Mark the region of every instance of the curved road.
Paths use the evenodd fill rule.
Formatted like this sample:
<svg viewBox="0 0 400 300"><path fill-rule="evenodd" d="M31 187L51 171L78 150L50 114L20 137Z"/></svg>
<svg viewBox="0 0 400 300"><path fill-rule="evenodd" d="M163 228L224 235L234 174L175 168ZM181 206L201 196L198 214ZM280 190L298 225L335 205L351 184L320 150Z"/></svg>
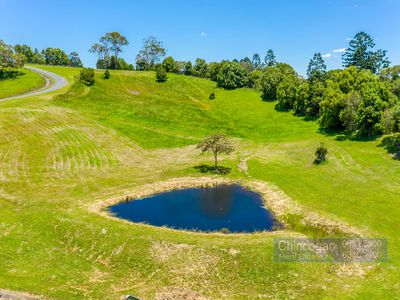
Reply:
<svg viewBox="0 0 400 300"><path fill-rule="evenodd" d="M4 98L0 98L0 102L15 99L23 98L50 92L58 90L64 87L68 84L68 81L63 77L52 72L47 71L39 68L29 66L25 66L25 68L37 73L43 77L45 78L46 82L45 86L37 90L32 91L22 94L14 96Z"/></svg>

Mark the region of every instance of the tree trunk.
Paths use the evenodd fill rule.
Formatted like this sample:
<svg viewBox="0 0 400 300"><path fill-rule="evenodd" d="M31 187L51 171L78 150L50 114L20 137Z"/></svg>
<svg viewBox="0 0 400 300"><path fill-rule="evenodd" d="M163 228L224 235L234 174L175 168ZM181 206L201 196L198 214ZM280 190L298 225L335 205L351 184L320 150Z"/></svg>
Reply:
<svg viewBox="0 0 400 300"><path fill-rule="evenodd" d="M217 156L219 154L216 152L214 152L214 165L216 170L218 166Z"/></svg>

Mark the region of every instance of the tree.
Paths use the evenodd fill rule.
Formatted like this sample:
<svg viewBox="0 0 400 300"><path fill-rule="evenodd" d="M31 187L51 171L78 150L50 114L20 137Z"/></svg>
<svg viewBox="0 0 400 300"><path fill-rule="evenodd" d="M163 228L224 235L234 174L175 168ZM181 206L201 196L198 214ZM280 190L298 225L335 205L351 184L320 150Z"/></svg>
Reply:
<svg viewBox="0 0 400 300"><path fill-rule="evenodd" d="M307 80L302 80L297 89L296 96L293 106L294 113L298 115L306 115L306 109L310 100L310 84Z"/></svg>
<svg viewBox="0 0 400 300"><path fill-rule="evenodd" d="M208 76L208 66L205 60L200 58L197 58L193 67L193 75L198 77L202 77L204 78Z"/></svg>
<svg viewBox="0 0 400 300"><path fill-rule="evenodd" d="M52 48L50 47L43 50L42 49L42 54L45 60L45 63L49 65L54 65L65 66L69 64L69 61L68 56L62 49L58 48Z"/></svg>
<svg viewBox="0 0 400 300"><path fill-rule="evenodd" d="M124 59L120 57L119 59L118 57L117 64L117 69L122 70L134 70L134 66L131 64L127 63Z"/></svg>
<svg viewBox="0 0 400 300"><path fill-rule="evenodd" d="M328 152L328 151L326 147L322 142L319 147L316 149L315 153L315 157L314 164L321 164L325 162L326 160L326 156Z"/></svg>
<svg viewBox="0 0 400 300"><path fill-rule="evenodd" d="M141 65L143 69L143 66L145 70L152 69L154 69L155 64L159 63L162 57L164 57L166 53L166 51L162 44L162 42L158 40L154 37L151 36L143 40L143 45L136 58L136 62L138 65L138 61Z"/></svg>
<svg viewBox="0 0 400 300"><path fill-rule="evenodd" d="M252 61L251 62L250 58L246 57L242 59L241 58L240 62L239 62L242 67L249 73L251 73L254 69L254 67Z"/></svg>
<svg viewBox="0 0 400 300"><path fill-rule="evenodd" d="M7 68L18 68L23 67L24 64L26 60L26 58L23 54L19 53L16 53L11 45L6 44L3 40L0 40L0 69Z"/></svg>
<svg viewBox="0 0 400 300"><path fill-rule="evenodd" d="M267 53L265 57L265 65L268 67L275 66L277 64L276 59L276 57L272 49L269 49L267 52Z"/></svg>
<svg viewBox="0 0 400 300"><path fill-rule="evenodd" d="M18 44L14 46L14 51L17 53L24 55L26 58L26 62L29 63L35 63L34 60L34 53L31 48L31 47L25 44L21 45Z"/></svg>
<svg viewBox="0 0 400 300"><path fill-rule="evenodd" d="M109 79L111 77L110 72L110 71L106 69L104 73L104 79Z"/></svg>
<svg viewBox="0 0 400 300"><path fill-rule="evenodd" d="M277 89L279 85L286 76L298 76L294 70L290 65L283 63L279 63L274 66L270 66L265 68L262 73L260 83L261 87L262 97L265 100L276 100L276 95Z"/></svg>
<svg viewBox="0 0 400 300"><path fill-rule="evenodd" d="M32 59L32 63L37 64L44 64L46 63L44 58L42 54L41 54L37 48L35 48L34 53Z"/></svg>
<svg viewBox="0 0 400 300"><path fill-rule="evenodd" d="M69 66L74 67L82 67L83 65L80 58L78 53L76 52L71 52L68 58L69 58Z"/></svg>
<svg viewBox="0 0 400 300"><path fill-rule="evenodd" d="M371 36L364 32L358 32L354 37L349 43L349 46L346 50L342 57L343 59L343 67L355 66L360 69L365 69L369 70L374 73L378 72L383 68L388 67L390 63L386 55L387 50L381 50L371 51L376 46Z"/></svg>
<svg viewBox="0 0 400 300"><path fill-rule="evenodd" d="M96 66L98 68L108 69L107 68L109 63L110 57L109 52L110 54L110 49L107 44L96 43L94 44L93 44L89 50L90 53L94 53L98 55L98 60Z"/></svg>
<svg viewBox="0 0 400 300"><path fill-rule="evenodd" d="M321 53L315 53L313 57L310 61L307 70L307 76L309 80L323 80L326 72L326 65L322 57Z"/></svg>
<svg viewBox="0 0 400 300"><path fill-rule="evenodd" d="M173 73L178 73L178 66L176 62L172 56L165 57L162 63L163 67L165 68L166 72Z"/></svg>
<svg viewBox="0 0 400 300"><path fill-rule="evenodd" d="M192 62L188 61L188 63L187 61L184 67L184 74L187 75L192 75L193 73L193 69Z"/></svg>
<svg viewBox="0 0 400 300"><path fill-rule="evenodd" d="M234 62L226 62L222 64L222 65L218 73L217 78L217 86L228 89L233 89L243 87L247 85L248 81L248 74L244 68L238 63Z"/></svg>
<svg viewBox="0 0 400 300"><path fill-rule="evenodd" d="M159 82L163 82L167 81L167 73L165 69L162 65L160 65L157 67L156 74L156 81Z"/></svg>
<svg viewBox="0 0 400 300"><path fill-rule="evenodd" d="M204 138L197 146L196 148L201 150L202 153L209 151L212 151L214 156L214 165L215 169L218 169L218 155L222 153L224 153L228 155L234 151L234 149L233 145L229 142L224 134L214 134Z"/></svg>
<svg viewBox="0 0 400 300"><path fill-rule="evenodd" d="M261 59L259 54L256 53L253 55L252 62L254 69L256 69L261 66Z"/></svg>
<svg viewBox="0 0 400 300"><path fill-rule="evenodd" d="M128 45L129 43L126 38L127 37L122 36L119 32L108 32L102 37L100 39L104 46L109 45L110 45L110 49L114 54L116 61L118 61L118 56L121 51L122 53L122 47Z"/></svg>
<svg viewBox="0 0 400 300"><path fill-rule="evenodd" d="M119 69L118 64L117 57L116 59L115 55L112 55L110 58L110 62L108 68L114 70L115 70Z"/></svg>
<svg viewBox="0 0 400 300"><path fill-rule="evenodd" d="M293 108L294 103L296 99L297 90L300 83L298 77L292 74L292 75L285 76L282 81L279 85L276 92L278 103L278 107L281 109L289 109Z"/></svg>
<svg viewBox="0 0 400 300"><path fill-rule="evenodd" d="M80 72L80 81L86 85L89 86L93 85L95 82L95 74L94 69L90 68L83 68Z"/></svg>
<svg viewBox="0 0 400 300"><path fill-rule="evenodd" d="M213 62L209 64L209 75L211 80L213 81L217 81L217 76L220 70L223 63Z"/></svg>

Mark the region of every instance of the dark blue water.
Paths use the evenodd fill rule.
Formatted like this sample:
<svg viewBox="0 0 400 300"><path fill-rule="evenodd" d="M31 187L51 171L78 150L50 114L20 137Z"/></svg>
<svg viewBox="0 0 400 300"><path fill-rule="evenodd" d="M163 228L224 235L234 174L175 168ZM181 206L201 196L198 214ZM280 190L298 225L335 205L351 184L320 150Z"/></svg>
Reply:
<svg viewBox="0 0 400 300"><path fill-rule="evenodd" d="M207 188L191 188L167 192L140 199L127 202L122 202L109 207L109 211L117 217L136 222L141 222L157 226L166 226L177 229L205 231L219 231L223 228L227 228L231 232L240 232L271 231L276 222L270 212L263 207L260 195L254 192L249 191L238 185L219 185L219 186Z"/></svg>

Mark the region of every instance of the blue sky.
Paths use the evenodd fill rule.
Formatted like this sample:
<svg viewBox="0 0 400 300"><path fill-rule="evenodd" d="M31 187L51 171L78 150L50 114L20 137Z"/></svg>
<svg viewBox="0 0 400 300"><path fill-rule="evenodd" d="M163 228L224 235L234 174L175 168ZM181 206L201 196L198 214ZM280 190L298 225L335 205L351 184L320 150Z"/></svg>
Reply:
<svg viewBox="0 0 400 300"><path fill-rule="evenodd" d="M96 57L88 52L90 45L106 32L117 31L126 36L130 43L124 50L122 55L128 62L134 62L135 57L141 46L143 38L152 35L163 41L169 55L179 60L193 60L200 56L208 61L216 61L251 56L256 52L263 56L270 47L275 51L278 60L291 64L300 74L304 74L309 60L316 51L324 54L328 68L341 68L341 49L346 47L350 38L360 31L365 31L373 36L378 48L386 49L392 64L400 64L400 0L282 0L278 1L234 0L196 0L132 1L51 0L0 0L0 38L11 44L24 43L40 49L51 46L61 48L69 52L77 50L86 66L95 66Z"/></svg>

